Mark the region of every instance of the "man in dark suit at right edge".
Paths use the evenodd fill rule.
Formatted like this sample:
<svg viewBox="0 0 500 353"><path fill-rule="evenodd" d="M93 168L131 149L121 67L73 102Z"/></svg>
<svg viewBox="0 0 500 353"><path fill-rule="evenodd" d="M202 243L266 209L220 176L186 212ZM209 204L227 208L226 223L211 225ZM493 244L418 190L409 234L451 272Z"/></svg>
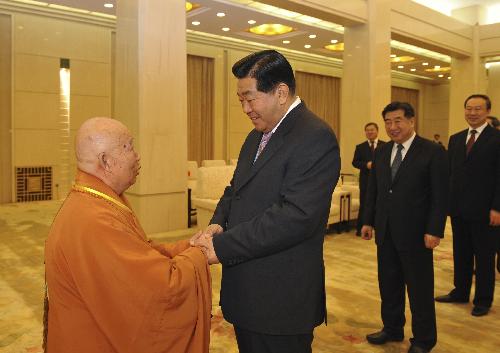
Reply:
<svg viewBox="0 0 500 353"><path fill-rule="evenodd" d="M474 306L471 313L475 316L482 316L488 313L493 300L495 281L495 268L494 259L500 228L500 132L489 126L486 120L491 110L491 102L488 96L480 94L475 94L468 97L464 103L465 119L470 127L451 136L449 142L450 188L450 212L453 235L454 277L454 289L448 294L436 297L436 301L446 303L465 303L469 301L475 262L475 293L473 301Z"/></svg>

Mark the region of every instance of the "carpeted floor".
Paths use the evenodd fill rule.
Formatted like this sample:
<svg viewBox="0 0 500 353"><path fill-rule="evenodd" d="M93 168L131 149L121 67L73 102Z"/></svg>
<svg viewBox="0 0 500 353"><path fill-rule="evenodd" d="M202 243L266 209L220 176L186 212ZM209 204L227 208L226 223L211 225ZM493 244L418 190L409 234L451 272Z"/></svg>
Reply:
<svg viewBox="0 0 500 353"><path fill-rule="evenodd" d="M43 288L43 248L45 238L53 218L61 203L52 201L21 204L0 205L0 352L11 353L32 353L41 352L41 327ZM402 353L408 351L408 339L401 343L391 343L381 347L371 345L366 342L365 335L380 329L379 302L375 246L373 242L364 241L350 233L326 235L324 256L326 267L328 326L322 325L315 330L313 353L344 353L348 352L371 353ZM440 353L493 353L500 352L500 296L497 291L492 309L487 316L478 318L470 315L472 304L436 304L438 325L438 343L433 352ZM211 346L210 351L214 353L233 353L237 350L231 325L224 321L218 306L220 271L220 266L213 266L213 313ZM451 288L453 272L450 229L447 228L446 238L435 252L435 294L444 294ZM158 234L150 236L160 241L184 238L192 234L195 230L185 230L166 234ZM411 337L409 308L407 308L407 321L405 337ZM500 278L497 273L497 283Z"/></svg>

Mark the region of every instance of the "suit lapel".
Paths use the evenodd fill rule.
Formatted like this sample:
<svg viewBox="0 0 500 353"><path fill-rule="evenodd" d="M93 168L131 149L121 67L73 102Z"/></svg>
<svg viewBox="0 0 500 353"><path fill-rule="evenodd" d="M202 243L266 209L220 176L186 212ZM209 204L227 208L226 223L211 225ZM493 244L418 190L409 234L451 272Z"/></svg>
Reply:
<svg viewBox="0 0 500 353"><path fill-rule="evenodd" d="M417 156L422 144L422 139L417 135L416 135L400 166L396 174L392 183L393 185L397 183L400 178L400 175L405 172L405 170L409 169L411 165L414 161L415 160L415 156Z"/></svg>
<svg viewBox="0 0 500 353"><path fill-rule="evenodd" d="M272 136L266 146L257 159L253 162L263 133L257 134L259 137L254 149L250 148L253 152L253 155L246 158L247 163L246 167L250 167L241 170L241 181L235 184L236 191L240 190L245 185L257 174L268 161L270 161L277 151L283 146L285 137L294 126L298 116L305 108L306 110L304 103L301 103L290 112Z"/></svg>
<svg viewBox="0 0 500 353"><path fill-rule="evenodd" d="M380 157L381 169L383 173L383 178L387 180L389 185L391 184L391 157L392 149L394 144L392 141L387 144L386 149L381 151L380 153Z"/></svg>

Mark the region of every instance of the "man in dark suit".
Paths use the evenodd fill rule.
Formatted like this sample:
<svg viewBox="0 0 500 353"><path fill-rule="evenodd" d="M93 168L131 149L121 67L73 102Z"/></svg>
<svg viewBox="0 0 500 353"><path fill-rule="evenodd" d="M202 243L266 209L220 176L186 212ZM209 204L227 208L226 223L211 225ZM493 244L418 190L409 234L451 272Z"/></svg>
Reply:
<svg viewBox="0 0 500 353"><path fill-rule="evenodd" d="M414 130L414 111L410 103L394 102L385 107L382 114L387 132L392 141L383 145L376 153L370 176L362 234L364 239L371 239L375 228L376 234L379 285L381 298L381 311L383 326L381 331L367 335L367 340L373 344L383 344L389 341L402 341L404 337L405 312L405 285L408 293L412 315L412 329L414 337L410 339L411 345L408 353L429 352L435 345L437 340L434 298L433 250L439 243L445 231L448 175L445 150L440 146L417 135Z"/></svg>
<svg viewBox="0 0 500 353"><path fill-rule="evenodd" d="M356 147L352 164L355 168L360 169L359 181L360 195L360 205L358 214L356 235L361 236L361 228L363 224L362 220L362 216L364 209L365 200L369 177L372 162L376 149L383 145L385 141L378 140L378 124L371 122L366 124L364 128L367 141L357 145Z"/></svg>
<svg viewBox="0 0 500 353"><path fill-rule="evenodd" d="M486 120L491 110L491 101L487 95L475 94L468 97L464 103L465 119L470 127L451 136L449 142L450 190L450 207L449 212L451 217L453 236L454 274L454 289L448 294L436 297L436 301L448 303L464 303L469 301L474 265L476 280L472 316L482 316L488 313L493 300L495 281L495 272L494 257L499 235L500 213L500 132L489 125Z"/></svg>
<svg viewBox="0 0 500 353"><path fill-rule="evenodd" d="M241 353L257 353L310 352L314 328L326 320L323 251L324 234L330 207L332 193L340 173L340 160L338 143L330 127L306 108L305 104L295 95L295 81L292 68L284 56L272 49L249 55L233 65L232 72L238 78L237 93L244 112L255 126L243 144L232 180L220 200L208 228L193 237L192 243L206 247L210 262L222 262L222 277L220 302L225 319L234 325L238 346Z"/></svg>

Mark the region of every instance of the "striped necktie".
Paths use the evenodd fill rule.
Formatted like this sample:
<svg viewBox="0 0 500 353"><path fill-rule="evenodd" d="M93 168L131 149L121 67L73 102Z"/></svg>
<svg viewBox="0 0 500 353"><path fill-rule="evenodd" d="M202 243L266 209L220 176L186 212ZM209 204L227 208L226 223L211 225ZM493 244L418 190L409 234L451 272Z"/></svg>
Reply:
<svg viewBox="0 0 500 353"><path fill-rule="evenodd" d="M261 139L256 155L254 161L255 162L266 146L272 135L272 131L269 132L265 133L264 133Z"/></svg>

